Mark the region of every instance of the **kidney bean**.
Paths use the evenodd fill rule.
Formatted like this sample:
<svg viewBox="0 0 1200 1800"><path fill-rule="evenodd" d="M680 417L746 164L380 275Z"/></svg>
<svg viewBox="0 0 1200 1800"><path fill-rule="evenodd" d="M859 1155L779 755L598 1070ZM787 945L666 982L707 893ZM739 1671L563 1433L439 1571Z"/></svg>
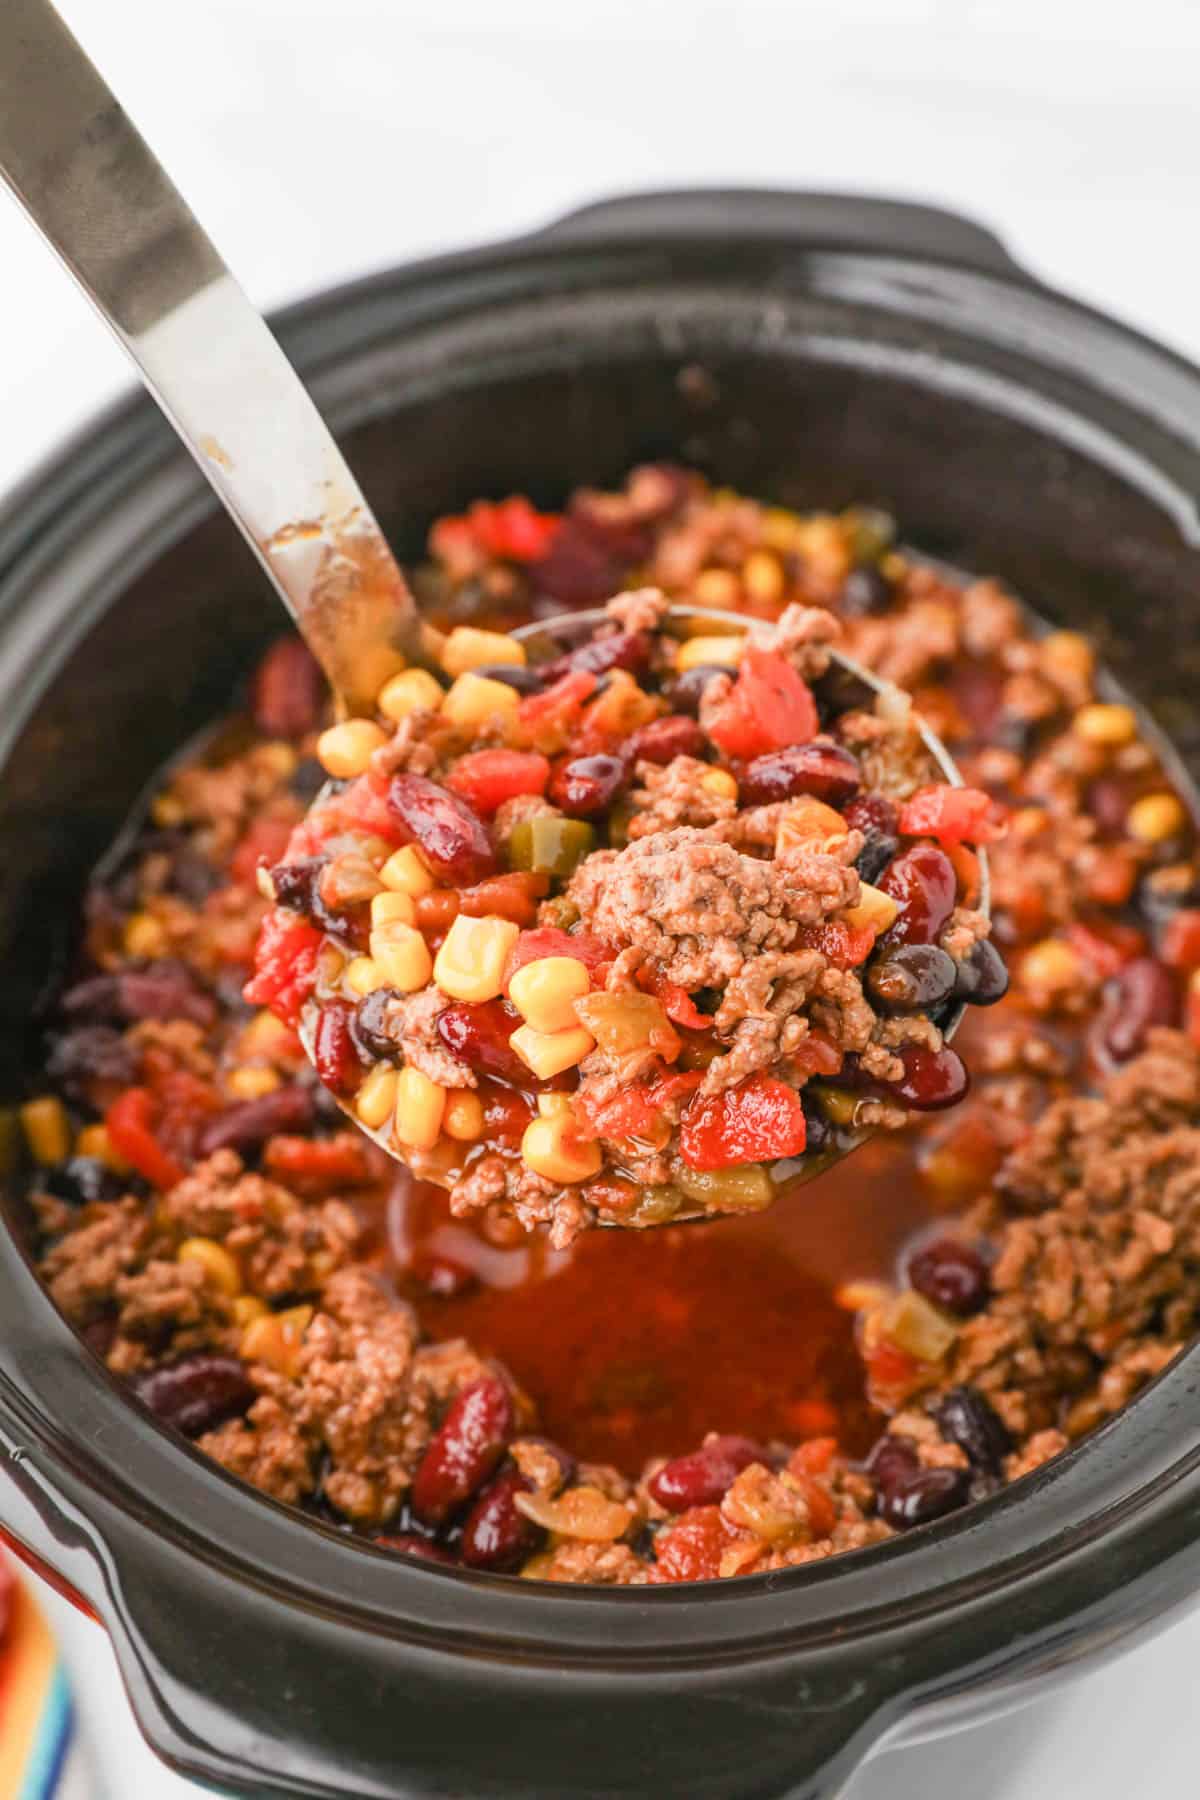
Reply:
<svg viewBox="0 0 1200 1800"><path fill-rule="evenodd" d="M645 668L649 660L652 641L647 633L616 632L607 636L594 638L537 668L543 684L548 685L570 672L579 670L598 675L617 669L636 671Z"/></svg>
<svg viewBox="0 0 1200 1800"><path fill-rule="evenodd" d="M840 806L856 793L861 784L861 769L857 760L849 751L831 743L813 742L760 755L746 765L739 777L739 793L743 804L754 805L771 803L802 795L813 796L833 806Z"/></svg>
<svg viewBox="0 0 1200 1800"><path fill-rule="evenodd" d="M524 697L540 692L546 684L544 668L512 664L491 664L478 667L472 671L476 676L500 682L510 687Z"/></svg>
<svg viewBox="0 0 1200 1800"><path fill-rule="evenodd" d="M969 1087L969 1074L965 1065L956 1052L948 1046L936 1051L922 1045L908 1044L896 1051L905 1067L903 1079L889 1085L889 1091L917 1111L936 1111L955 1105L965 1097Z"/></svg>
<svg viewBox="0 0 1200 1800"><path fill-rule="evenodd" d="M958 966L947 952L934 944L903 944L872 959L866 973L867 991L879 1010L889 1013L908 1013L932 1010L943 1003L956 989Z"/></svg>
<svg viewBox="0 0 1200 1800"><path fill-rule="evenodd" d="M966 957L957 965L955 997L972 1005L989 1006L1004 998L1009 988L1009 975L1007 967L996 946L987 938L976 943Z"/></svg>
<svg viewBox="0 0 1200 1800"><path fill-rule="evenodd" d="M695 1451L667 1462L649 1481L648 1488L653 1498L669 1512L682 1512L693 1507L718 1504L738 1474L753 1462L768 1462L767 1452L754 1441L742 1436L724 1435L715 1438Z"/></svg>
<svg viewBox="0 0 1200 1800"><path fill-rule="evenodd" d="M670 763L675 757L684 755L699 759L703 756L707 741L697 722L679 713L656 719L639 728L632 734L625 747L626 760L631 765L641 760L663 765Z"/></svg>
<svg viewBox="0 0 1200 1800"><path fill-rule="evenodd" d="M120 1180L97 1158L86 1156L73 1156L65 1162L43 1172L37 1180L40 1189L74 1206L112 1201L126 1191L127 1183Z"/></svg>
<svg viewBox="0 0 1200 1800"><path fill-rule="evenodd" d="M257 1396L244 1363L238 1358L226 1355L199 1353L150 1370L134 1378L134 1393L161 1421L189 1437L196 1437L245 1412Z"/></svg>
<svg viewBox="0 0 1200 1800"><path fill-rule="evenodd" d="M174 959L162 958L143 967L96 975L74 985L62 995L61 1008L68 1016L133 1021L148 1019L182 1018L208 1029L216 1019L216 1008L210 995L202 991L185 965Z"/></svg>
<svg viewBox="0 0 1200 1800"><path fill-rule="evenodd" d="M563 760L552 771L546 797L572 817L588 817L605 811L626 779L627 767L623 757L602 753Z"/></svg>
<svg viewBox="0 0 1200 1800"><path fill-rule="evenodd" d="M465 1521L459 1551L462 1562L469 1567L505 1572L515 1569L541 1546L546 1534L516 1508L515 1498L518 1493L530 1490L530 1484L517 1468L511 1467L500 1472L480 1493Z"/></svg>
<svg viewBox="0 0 1200 1800"><path fill-rule="evenodd" d="M509 1039L520 1023L519 1015L501 999L476 1003L455 1003L443 1010L437 1020L438 1037L451 1053L475 1071L527 1085L530 1080L529 1070L512 1048Z"/></svg>
<svg viewBox="0 0 1200 1800"><path fill-rule="evenodd" d="M968 1456L974 1468L988 1475L999 1476L1002 1472L1004 1459L1014 1447L1011 1435L982 1393L973 1386L965 1385L950 1389L942 1399L935 1416L944 1438L960 1446Z"/></svg>
<svg viewBox="0 0 1200 1800"><path fill-rule="evenodd" d="M908 1261L907 1278L910 1286L930 1301L961 1317L967 1317L981 1310L986 1303L990 1292L990 1277L987 1264L977 1250L958 1239L947 1237L937 1239L917 1250Z"/></svg>
<svg viewBox="0 0 1200 1800"><path fill-rule="evenodd" d="M472 885L495 871L495 853L481 819L463 800L426 777L408 772L392 775L385 800L390 814L419 846L434 872L451 886Z"/></svg>
<svg viewBox="0 0 1200 1800"><path fill-rule="evenodd" d="M137 1078L137 1058L119 1031L108 1025L87 1025L69 1031L54 1039L48 1055L46 1071L51 1083L72 1100L85 1099L93 1083L124 1087L132 1084Z"/></svg>
<svg viewBox="0 0 1200 1800"><path fill-rule="evenodd" d="M276 640L260 662L251 683L250 708L257 729L269 737L298 738L316 728L322 718L327 691L324 675L312 654L299 638L287 637Z"/></svg>
<svg viewBox="0 0 1200 1800"><path fill-rule="evenodd" d="M877 566L869 565L855 568L845 578L839 596L839 610L846 617L860 617L885 612L892 599L892 585Z"/></svg>
<svg viewBox="0 0 1200 1800"><path fill-rule="evenodd" d="M568 608L588 607L600 603L613 595L621 585L621 561L604 545L594 540L577 520L567 517L553 538L546 556L530 568L530 573L538 592L552 597L554 601Z"/></svg>
<svg viewBox="0 0 1200 1800"><path fill-rule="evenodd" d="M318 1017L313 1038L313 1064L322 1083L333 1093L343 1096L353 1091L362 1079L363 1066L354 1036L353 1024L356 1008L347 1001L330 1000L322 1009Z"/></svg>
<svg viewBox="0 0 1200 1800"><path fill-rule="evenodd" d="M730 671L722 665L706 665L700 664L672 677L664 687L664 696L675 712L697 716L703 695L713 680L721 676L728 676Z"/></svg>
<svg viewBox="0 0 1200 1800"><path fill-rule="evenodd" d="M903 1531L931 1522L963 1506L970 1497L970 1478L966 1470L934 1467L922 1469L882 1490L877 1508L880 1517L894 1528Z"/></svg>
<svg viewBox="0 0 1200 1800"><path fill-rule="evenodd" d="M372 1540L376 1546L422 1559L448 1565L455 1564L455 1558L451 1552L430 1540L413 1533L380 1536Z"/></svg>
<svg viewBox="0 0 1200 1800"><path fill-rule="evenodd" d="M944 852L934 846L916 845L898 855L881 875L877 886L900 904L900 914L881 941L884 946L935 942L949 918L957 899L957 882L954 867Z"/></svg>
<svg viewBox="0 0 1200 1800"><path fill-rule="evenodd" d="M1151 1027L1174 1024L1178 1011L1178 999L1172 975L1160 962L1151 958L1139 958L1127 963L1115 978L1102 1029L1102 1045L1116 1063L1127 1061L1144 1048Z"/></svg>
<svg viewBox="0 0 1200 1800"><path fill-rule="evenodd" d="M459 1393L428 1445L411 1483L410 1504L415 1515L429 1524L440 1525L484 1484L501 1460L515 1423L511 1394L503 1381L489 1375L472 1383Z"/></svg>
<svg viewBox="0 0 1200 1800"><path fill-rule="evenodd" d="M223 1148L230 1147L242 1153L257 1149L269 1137L278 1133L298 1133L311 1129L315 1114L314 1097L311 1089L295 1084L283 1086L265 1096L230 1107L206 1124L198 1137L197 1150L199 1157L206 1157Z"/></svg>

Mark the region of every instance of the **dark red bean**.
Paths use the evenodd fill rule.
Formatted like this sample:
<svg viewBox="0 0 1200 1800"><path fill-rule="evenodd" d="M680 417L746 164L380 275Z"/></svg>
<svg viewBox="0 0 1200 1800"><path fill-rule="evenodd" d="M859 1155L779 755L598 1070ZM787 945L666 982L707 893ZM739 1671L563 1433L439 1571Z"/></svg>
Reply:
<svg viewBox="0 0 1200 1800"><path fill-rule="evenodd" d="M1106 1018L1102 1028L1104 1049L1116 1063L1127 1061L1144 1049L1150 1028L1175 1024L1178 1011L1178 998L1173 978L1164 965L1151 958L1139 958L1127 963L1114 980L1112 993L1106 1005Z"/></svg>
<svg viewBox="0 0 1200 1800"><path fill-rule="evenodd" d="M649 1480L648 1487L653 1498L669 1512L682 1512L693 1507L718 1504L738 1474L752 1463L769 1461L768 1454L761 1445L745 1437L727 1435L716 1437L696 1451L669 1461Z"/></svg>
<svg viewBox="0 0 1200 1800"><path fill-rule="evenodd" d="M163 1422L189 1437L196 1437L247 1411L257 1395L242 1360L226 1355L200 1353L137 1375L132 1386L138 1398Z"/></svg>
<svg viewBox="0 0 1200 1800"><path fill-rule="evenodd" d="M437 1018L437 1033L447 1050L475 1071L528 1086L530 1079L529 1070L512 1048L509 1039L520 1023L519 1015L503 1001L496 999L479 1003L455 1003L443 1010Z"/></svg>
<svg viewBox="0 0 1200 1800"><path fill-rule="evenodd" d="M537 667L537 672L543 684L549 685L571 671L583 671L598 675L621 669L633 672L646 668L653 642L647 633L614 632L606 636L595 637L558 657Z"/></svg>
<svg viewBox="0 0 1200 1800"><path fill-rule="evenodd" d="M46 1071L51 1084L73 1100L85 1100L94 1083L123 1087L133 1084L137 1080L138 1064L134 1051L119 1031L108 1025L87 1025L69 1031L54 1039L47 1060Z"/></svg>
<svg viewBox="0 0 1200 1800"><path fill-rule="evenodd" d="M948 857L934 846L916 845L898 855L879 878L878 886L901 905L899 916L881 941L884 946L935 942L954 908L957 896L957 882L954 868Z"/></svg>
<svg viewBox="0 0 1200 1800"><path fill-rule="evenodd" d="M466 1518L459 1548L460 1557L465 1566L499 1572L513 1571L541 1547L545 1533L519 1511L515 1503L516 1494L530 1490L530 1484L516 1467L502 1470L483 1490Z"/></svg>
<svg viewBox="0 0 1200 1800"><path fill-rule="evenodd" d="M852 570L844 580L839 597L839 609L844 616L859 617L886 612L892 600L892 585L877 566L862 566Z"/></svg>
<svg viewBox="0 0 1200 1800"><path fill-rule="evenodd" d="M286 861L276 865L269 870L269 878L278 904L307 917L312 916L317 896L317 882L320 872L329 859L323 855Z"/></svg>
<svg viewBox="0 0 1200 1800"><path fill-rule="evenodd" d="M415 1515L428 1524L439 1525L483 1486L501 1460L514 1427L513 1403L507 1386L496 1377L483 1377L462 1390L452 1403L442 1423L430 1441L413 1478L408 1500Z"/></svg>
<svg viewBox="0 0 1200 1800"><path fill-rule="evenodd" d="M320 1079L331 1092L344 1096L354 1091L361 1081L364 1070L355 1039L353 1025L356 1008L347 1001L332 1000L325 1003L318 1016L313 1039L313 1064Z"/></svg>
<svg viewBox="0 0 1200 1800"><path fill-rule="evenodd" d="M966 1470L934 1467L921 1470L880 1490L878 1515L894 1528L903 1531L931 1522L963 1506L970 1497L970 1477Z"/></svg>
<svg viewBox="0 0 1200 1800"><path fill-rule="evenodd" d="M464 1264L450 1257L428 1250L415 1253L408 1266L408 1274L431 1295L438 1298L451 1298L464 1294L478 1285L478 1275Z"/></svg>
<svg viewBox="0 0 1200 1800"><path fill-rule="evenodd" d="M496 871L496 857L486 829L476 813L460 798L424 776L403 771L391 777L387 792L387 807L402 829L418 844L432 869L449 886L468 886Z"/></svg>
<svg viewBox="0 0 1200 1800"><path fill-rule="evenodd" d="M936 1051L921 1045L909 1044L900 1048L897 1053L905 1067L904 1078L889 1085L889 1091L917 1111L937 1111L954 1105L963 1099L969 1089L969 1074L965 1065L956 1052L948 1046Z"/></svg>
<svg viewBox="0 0 1200 1800"><path fill-rule="evenodd" d="M133 968L97 975L75 985L62 995L62 1009L68 1016L133 1021L182 1018L208 1029L214 1022L217 1010L212 997L200 987L186 965L174 959L163 958L138 969Z"/></svg>
<svg viewBox="0 0 1200 1800"><path fill-rule="evenodd" d="M568 608L588 607L600 603L613 595L621 585L622 563L608 548L591 537L579 522L568 517L552 540L546 556L529 569L537 592Z"/></svg>
<svg viewBox="0 0 1200 1800"><path fill-rule="evenodd" d="M729 668L721 665L701 665L693 667L673 677L664 687L664 695L675 712L692 715L698 714L703 695L713 680L730 674Z"/></svg>
<svg viewBox="0 0 1200 1800"><path fill-rule="evenodd" d="M1010 1433L982 1393L972 1386L967 1385L950 1389L943 1398L935 1415L942 1437L960 1446L969 1458L974 1468L988 1475L998 1476L1002 1473L1004 1458L1012 1451L1013 1443Z"/></svg>
<svg viewBox="0 0 1200 1800"><path fill-rule="evenodd" d="M198 1139L197 1150L200 1157L206 1157L223 1148L232 1148L242 1153L257 1149L273 1134L305 1132L311 1128L315 1115L314 1099L311 1089L294 1084L283 1086L262 1097L233 1106L206 1124Z"/></svg>
<svg viewBox="0 0 1200 1800"><path fill-rule="evenodd" d="M38 1175L37 1188L74 1206L113 1201L126 1190L126 1185L97 1158L86 1156L75 1156Z"/></svg>
<svg viewBox="0 0 1200 1800"><path fill-rule="evenodd" d="M885 1433L873 1446L864 1465L875 1481L881 1493L916 1474L920 1467L919 1459L913 1444L891 1433Z"/></svg>
<svg viewBox="0 0 1200 1800"><path fill-rule="evenodd" d="M588 817L597 815L608 808L626 779L627 767L623 758L602 753L583 757L572 758L559 763L551 774L547 792L548 799L571 817Z"/></svg>
<svg viewBox="0 0 1200 1800"><path fill-rule="evenodd" d="M908 1013L929 1011L940 1005L955 992L959 967L947 952L932 944L903 944L874 958L867 969L865 986L878 1010L888 1013Z"/></svg>
<svg viewBox="0 0 1200 1800"><path fill-rule="evenodd" d="M972 1005L989 1006L1004 998L1009 988L1009 975L1007 967L999 951L989 938L976 943L968 954L957 967L955 997Z"/></svg>
<svg viewBox="0 0 1200 1800"><path fill-rule="evenodd" d="M372 1540L377 1547L445 1565L452 1565L456 1562L453 1553L430 1540L415 1534L405 1534L379 1536Z"/></svg>
<svg viewBox="0 0 1200 1800"><path fill-rule="evenodd" d="M544 673L541 668L510 664L481 665L472 671L477 676L497 681L512 688L524 697L540 692L546 684Z"/></svg>
<svg viewBox="0 0 1200 1800"><path fill-rule="evenodd" d="M990 1295L990 1277L987 1263L976 1249L958 1239L945 1237L924 1245L908 1260L907 1277L910 1286L927 1299L960 1317L968 1317L982 1309Z"/></svg>
<svg viewBox="0 0 1200 1800"><path fill-rule="evenodd" d="M681 715L671 715L651 721L634 732L624 749L630 765L642 760L661 765L669 764L676 756L703 757L707 741L697 722L692 718Z"/></svg>
<svg viewBox="0 0 1200 1800"><path fill-rule="evenodd" d="M832 806L840 806L854 795L861 784L861 768L856 758L848 751L832 743L814 742L761 755L746 765L739 775L739 794L743 805L765 804L803 795L813 796Z"/></svg>
<svg viewBox="0 0 1200 1800"><path fill-rule="evenodd" d="M298 638L286 637L273 644L259 663L251 684L250 709L257 729L269 737L298 738L315 729L323 716L327 693L324 675L312 654Z"/></svg>

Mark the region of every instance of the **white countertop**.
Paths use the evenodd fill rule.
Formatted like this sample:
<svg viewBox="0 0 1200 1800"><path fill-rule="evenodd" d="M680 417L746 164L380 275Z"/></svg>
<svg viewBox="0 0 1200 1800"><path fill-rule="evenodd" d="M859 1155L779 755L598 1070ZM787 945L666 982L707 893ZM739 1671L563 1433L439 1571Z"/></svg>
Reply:
<svg viewBox="0 0 1200 1800"><path fill-rule="evenodd" d="M1200 9L1195 0L1147 0L1133 8L1079 0L697 0L446 0L426 9L388 0L59 0L61 11L98 61L257 301L265 307L407 257L533 226L583 200L640 187L741 183L882 192L954 206L994 226L1031 270L1200 356L1196 276ZM940 1745L887 1754L858 1777L851 1800L1158 1800L1195 1791L1200 1730L1189 1702L1200 1640L1200 1617L1054 1699ZM0 207L0 490L128 382L122 358L16 212ZM161 1800L196 1791L153 1764L136 1739L101 1632L52 1600L113 1799Z"/></svg>

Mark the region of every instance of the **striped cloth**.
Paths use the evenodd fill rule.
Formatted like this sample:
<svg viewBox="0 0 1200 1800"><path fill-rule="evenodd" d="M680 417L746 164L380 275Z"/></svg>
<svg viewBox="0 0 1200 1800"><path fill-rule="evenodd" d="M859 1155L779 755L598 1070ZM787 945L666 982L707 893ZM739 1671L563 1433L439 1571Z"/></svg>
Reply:
<svg viewBox="0 0 1200 1800"><path fill-rule="evenodd" d="M15 1580L8 1594L8 1626L0 1656L0 1800L94 1800L95 1791L85 1767L76 1732L74 1707L50 1629L26 1585Z"/></svg>

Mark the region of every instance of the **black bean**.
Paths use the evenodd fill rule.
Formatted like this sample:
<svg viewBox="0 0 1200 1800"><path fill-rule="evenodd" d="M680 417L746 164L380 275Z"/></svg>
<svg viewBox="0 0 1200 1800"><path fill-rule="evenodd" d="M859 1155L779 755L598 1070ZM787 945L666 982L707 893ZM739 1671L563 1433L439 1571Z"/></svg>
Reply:
<svg viewBox="0 0 1200 1800"><path fill-rule="evenodd" d="M862 566L852 570L844 580L840 594L839 609L846 617L859 617L885 612L891 603L893 590L890 582L876 566Z"/></svg>
<svg viewBox="0 0 1200 1800"><path fill-rule="evenodd" d="M959 967L947 952L935 944L904 944L874 958L867 971L866 982L868 993L879 1009L888 1013L907 1013L930 1011L940 1005L955 991Z"/></svg>
<svg viewBox="0 0 1200 1800"><path fill-rule="evenodd" d="M958 966L955 987L955 996L973 1005L989 1006L1004 998L1009 986L1009 975L1007 967L996 946L988 939L978 941Z"/></svg>
<svg viewBox="0 0 1200 1800"><path fill-rule="evenodd" d="M114 1200L127 1190L127 1184L121 1182L98 1158L87 1156L74 1156L48 1170L39 1177L38 1184L43 1191L72 1205L81 1205Z"/></svg>
<svg viewBox="0 0 1200 1800"><path fill-rule="evenodd" d="M966 1385L948 1390L934 1415L944 1438L958 1445L967 1455L974 1469L988 1476L997 1477L1002 1473L1004 1459L1014 1447L1010 1433L981 1392L972 1386Z"/></svg>
<svg viewBox="0 0 1200 1800"><path fill-rule="evenodd" d="M289 783L289 788L293 795L307 804L315 799L328 778L327 773L317 758L308 756L300 759Z"/></svg>
<svg viewBox="0 0 1200 1800"><path fill-rule="evenodd" d="M390 1061L398 1063L402 1060L402 1053L395 1037L389 1032L388 1023L392 1011L403 998L398 989L378 988L364 997L356 1007L351 1027L354 1038L367 1061Z"/></svg>
<svg viewBox="0 0 1200 1800"><path fill-rule="evenodd" d="M67 1032L53 1040L46 1063L46 1072L52 1085L72 1099L84 1099L93 1081L125 1087L137 1079L137 1063L133 1052L119 1031L108 1025L83 1025Z"/></svg>
<svg viewBox="0 0 1200 1800"><path fill-rule="evenodd" d="M664 687L664 695L673 711L690 716L697 716L705 690L716 677L730 675L729 669L719 665L701 665L693 667L673 677Z"/></svg>
<svg viewBox="0 0 1200 1800"><path fill-rule="evenodd" d="M966 1504L970 1495L970 1478L967 1470L935 1467L922 1469L880 1491L878 1515L895 1529L904 1531L936 1520Z"/></svg>

